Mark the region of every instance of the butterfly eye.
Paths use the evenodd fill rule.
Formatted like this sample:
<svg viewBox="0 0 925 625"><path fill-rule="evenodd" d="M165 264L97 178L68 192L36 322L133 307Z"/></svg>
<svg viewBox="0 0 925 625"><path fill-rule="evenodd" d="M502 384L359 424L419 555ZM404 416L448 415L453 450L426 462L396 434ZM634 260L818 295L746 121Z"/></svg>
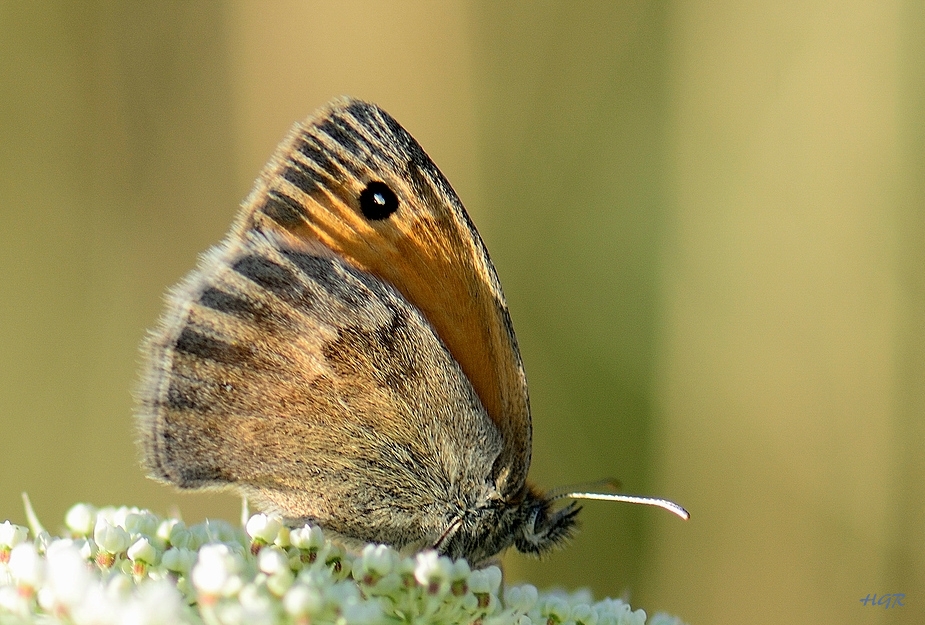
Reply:
<svg viewBox="0 0 925 625"><path fill-rule="evenodd" d="M387 218L398 209L399 202L396 195L385 183L378 181L374 181L369 183L360 195L360 207L363 214L367 219L374 220L381 220Z"/></svg>

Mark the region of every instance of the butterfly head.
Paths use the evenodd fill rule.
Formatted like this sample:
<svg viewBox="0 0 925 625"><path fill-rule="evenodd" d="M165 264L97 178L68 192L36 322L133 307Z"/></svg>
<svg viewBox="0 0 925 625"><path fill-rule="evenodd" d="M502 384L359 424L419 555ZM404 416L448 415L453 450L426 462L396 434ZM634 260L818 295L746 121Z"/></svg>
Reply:
<svg viewBox="0 0 925 625"><path fill-rule="evenodd" d="M475 567L491 563L501 552L512 546L525 555L539 556L564 545L577 528L577 515L581 508L574 502L559 508L554 508L555 497L546 496L528 484L520 497L506 500L500 497L489 499L486 505L465 512L454 520L435 546L438 551L455 558L466 557Z"/></svg>

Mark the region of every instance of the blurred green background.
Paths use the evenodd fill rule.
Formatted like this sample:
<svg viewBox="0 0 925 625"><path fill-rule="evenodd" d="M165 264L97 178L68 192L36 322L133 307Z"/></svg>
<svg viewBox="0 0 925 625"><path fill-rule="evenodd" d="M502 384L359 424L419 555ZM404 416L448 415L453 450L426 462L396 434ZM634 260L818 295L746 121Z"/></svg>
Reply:
<svg viewBox="0 0 925 625"><path fill-rule="evenodd" d="M194 266L196 254L220 240L263 163L291 125L337 94L349 94L378 102L414 134L455 186L487 242L506 291L531 384L535 435L533 480L547 487L615 476L627 491L673 497L693 512L688 524L656 509L594 502L585 505L582 532L568 548L539 563L513 554L505 559L508 579L629 596L634 607L668 611L696 623L925 623L925 5L919 1L845 2L759 0L755 2L233 2L0 2L0 518L24 522L19 493L27 490L45 525L56 527L71 503L134 504L165 513L176 505L190 522L211 515L236 520L240 504L229 494L180 494L145 479L138 467L130 409L139 340L159 315L162 293ZM906 592L905 608L864 608L861 596Z"/></svg>

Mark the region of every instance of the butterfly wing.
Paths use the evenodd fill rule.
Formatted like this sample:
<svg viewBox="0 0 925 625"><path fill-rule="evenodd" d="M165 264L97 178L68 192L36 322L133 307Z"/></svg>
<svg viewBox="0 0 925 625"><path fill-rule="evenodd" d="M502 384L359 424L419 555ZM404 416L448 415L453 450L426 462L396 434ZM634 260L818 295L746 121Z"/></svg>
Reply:
<svg viewBox="0 0 925 625"><path fill-rule="evenodd" d="M520 493L525 481L531 454L531 424L526 381L521 358L500 283L481 238L451 186L417 142L394 119L375 105L343 97L293 129L266 167L246 205L237 231L276 231L294 244L317 241L356 268L369 273L394 287L423 314L470 381L492 421L502 434L503 448L492 474L503 495ZM397 210L385 216L364 214L363 195L374 184L383 184L397 199Z"/></svg>
<svg viewBox="0 0 925 625"><path fill-rule="evenodd" d="M462 371L422 315L396 289L347 263L322 246L301 244L296 250L271 233L252 230L207 253L197 270L172 294L164 322L148 341L149 366L139 397L144 453L151 474L183 487L237 486L263 507L291 518L314 521L343 536L401 546L421 541L432 544L461 509L477 505L503 442Z"/></svg>

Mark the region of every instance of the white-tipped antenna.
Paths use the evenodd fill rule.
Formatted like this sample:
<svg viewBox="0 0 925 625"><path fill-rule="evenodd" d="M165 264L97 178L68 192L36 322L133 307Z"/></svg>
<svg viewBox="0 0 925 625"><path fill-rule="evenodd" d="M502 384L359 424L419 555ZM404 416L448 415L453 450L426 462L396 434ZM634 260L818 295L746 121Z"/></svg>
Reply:
<svg viewBox="0 0 925 625"><path fill-rule="evenodd" d="M558 495L554 498L562 498L583 499L624 502L661 507L675 514L684 520L688 520L691 517L687 510L678 504L665 499L621 494L615 494L588 492L572 492Z"/></svg>

